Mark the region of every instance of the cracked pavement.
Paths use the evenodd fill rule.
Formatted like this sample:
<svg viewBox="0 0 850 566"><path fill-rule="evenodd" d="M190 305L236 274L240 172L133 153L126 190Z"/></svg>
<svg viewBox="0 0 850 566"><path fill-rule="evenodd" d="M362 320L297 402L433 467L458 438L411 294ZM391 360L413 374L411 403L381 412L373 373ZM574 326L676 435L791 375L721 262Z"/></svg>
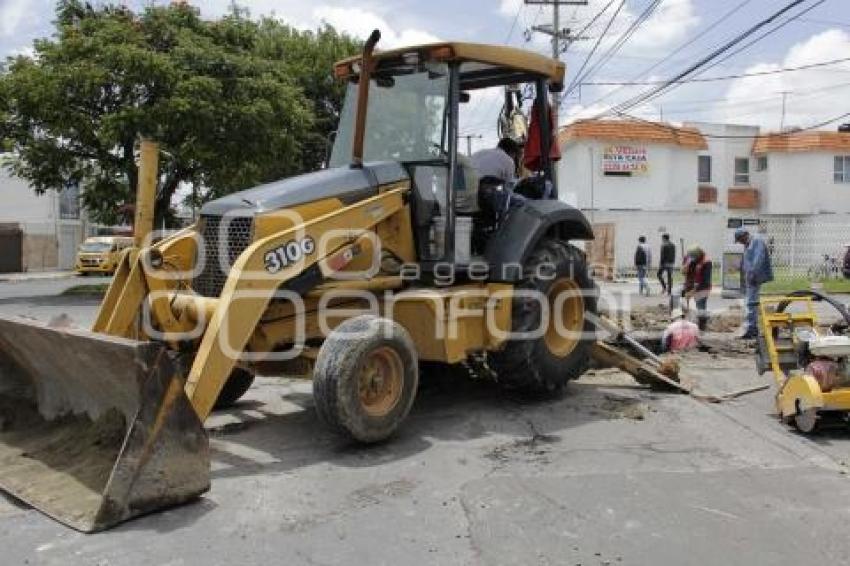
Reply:
<svg viewBox="0 0 850 566"><path fill-rule="evenodd" d="M0 498L0 539L6 564L208 565L213 564L566 564L570 565L663 564L782 564L845 563L850 548L843 528L850 514L850 485L845 464L850 456L850 432L842 428L807 439L778 422L772 414L772 391L763 391L721 404L707 404L679 394L658 393L636 386L627 376L604 369L571 384L567 395L555 401L529 402L509 396L491 384L435 374L425 379L411 415L396 439L378 446L359 447L323 431L313 411L309 382L262 377L240 405L209 420L213 464L211 491L195 503L143 517L96 536L77 533L7 498ZM705 360L692 369L706 389L721 392L764 383L770 378L756 376L751 358ZM38 316L65 311L68 301L0 300L3 314L26 308ZM93 304L70 304L74 313L93 314Z"/></svg>

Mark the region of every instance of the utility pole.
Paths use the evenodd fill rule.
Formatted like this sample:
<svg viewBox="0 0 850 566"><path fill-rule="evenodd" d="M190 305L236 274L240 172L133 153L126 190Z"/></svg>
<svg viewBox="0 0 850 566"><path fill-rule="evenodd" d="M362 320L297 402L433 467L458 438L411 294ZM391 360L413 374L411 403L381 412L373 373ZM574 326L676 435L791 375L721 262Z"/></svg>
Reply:
<svg viewBox="0 0 850 566"><path fill-rule="evenodd" d="M466 139L467 151L467 156L472 156L472 139L482 139L483 136L480 134L467 134L465 135L460 135L457 137L461 138Z"/></svg>
<svg viewBox="0 0 850 566"><path fill-rule="evenodd" d="M573 36L571 28L560 28L560 7L565 6L586 6L589 0L524 0L525 5L531 5L552 6L553 10L552 24L533 26L530 31L544 34L551 37L551 50L553 59L560 60L560 55L567 50L573 42L588 39L585 37ZM557 125L557 113L560 103L560 93L552 93L552 106L555 113L555 117L554 124Z"/></svg>
<svg viewBox="0 0 850 566"><path fill-rule="evenodd" d="M588 5L588 0L524 0L525 5L552 6L553 12L552 25L532 26L531 31L545 34L551 37L552 58L560 62L560 54L565 52L573 42L588 38L573 36L570 28L561 28L560 21L560 7L565 6L584 6ZM552 128L557 133L558 123L558 115L561 102L561 96L559 92L551 92ZM552 181L557 190L557 175L553 166L552 175Z"/></svg>

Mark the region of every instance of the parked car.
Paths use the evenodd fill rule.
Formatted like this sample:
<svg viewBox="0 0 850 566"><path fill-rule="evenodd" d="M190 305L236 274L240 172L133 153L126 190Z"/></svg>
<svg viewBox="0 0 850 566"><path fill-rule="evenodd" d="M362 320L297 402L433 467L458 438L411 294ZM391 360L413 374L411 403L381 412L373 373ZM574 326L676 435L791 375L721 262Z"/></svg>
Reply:
<svg viewBox="0 0 850 566"><path fill-rule="evenodd" d="M113 274L117 266L121 252L128 247L133 246L133 238L120 236L97 236L87 238L79 247L75 268L80 274L96 273Z"/></svg>

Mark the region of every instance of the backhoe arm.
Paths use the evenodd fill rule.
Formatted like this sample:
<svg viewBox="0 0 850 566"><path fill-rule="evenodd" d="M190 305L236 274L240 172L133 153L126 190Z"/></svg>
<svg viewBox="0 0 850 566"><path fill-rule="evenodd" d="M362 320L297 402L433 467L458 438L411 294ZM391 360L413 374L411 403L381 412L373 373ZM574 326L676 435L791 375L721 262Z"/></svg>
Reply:
<svg viewBox="0 0 850 566"><path fill-rule="evenodd" d="M186 394L202 422L209 414L222 388L255 330L270 301L279 289L286 289L287 283L342 246L358 237L363 230L368 230L404 208L403 195L406 189L395 189L308 221L301 225L254 242L241 254L232 267L213 314L206 329L187 379ZM299 261L288 263L287 248L294 246L301 251Z"/></svg>

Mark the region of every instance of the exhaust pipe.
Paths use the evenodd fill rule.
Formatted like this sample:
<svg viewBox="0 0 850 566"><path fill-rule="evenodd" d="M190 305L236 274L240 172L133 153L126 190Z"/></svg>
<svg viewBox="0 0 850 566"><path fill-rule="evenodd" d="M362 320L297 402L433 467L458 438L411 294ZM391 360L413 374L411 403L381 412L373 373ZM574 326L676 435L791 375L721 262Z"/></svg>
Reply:
<svg viewBox="0 0 850 566"><path fill-rule="evenodd" d="M357 105L356 110L354 136L352 146L352 153L351 168L363 168L363 157L365 130L368 105L370 75L373 69L373 51L381 36L380 31L375 29L370 35L364 46L359 77Z"/></svg>

